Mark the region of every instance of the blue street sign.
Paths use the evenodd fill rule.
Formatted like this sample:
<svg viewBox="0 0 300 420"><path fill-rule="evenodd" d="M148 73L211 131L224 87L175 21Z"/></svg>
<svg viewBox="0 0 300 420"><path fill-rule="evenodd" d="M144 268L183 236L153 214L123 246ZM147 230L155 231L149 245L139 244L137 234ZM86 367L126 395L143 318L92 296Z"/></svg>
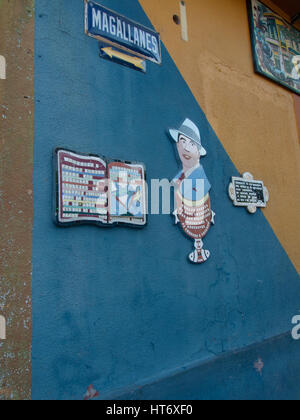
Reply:
<svg viewBox="0 0 300 420"><path fill-rule="evenodd" d="M156 32L121 15L90 0L85 0L85 30L86 34L101 41L140 57L149 60L158 64L162 63L161 52L161 46L160 35Z"/></svg>

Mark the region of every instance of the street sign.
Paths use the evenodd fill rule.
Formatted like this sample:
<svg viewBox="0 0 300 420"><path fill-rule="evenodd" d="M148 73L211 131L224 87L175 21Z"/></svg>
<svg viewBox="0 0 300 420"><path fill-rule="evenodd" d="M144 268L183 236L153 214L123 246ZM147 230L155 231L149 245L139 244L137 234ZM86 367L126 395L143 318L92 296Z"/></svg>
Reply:
<svg viewBox="0 0 300 420"><path fill-rule="evenodd" d="M85 0L85 34L118 49L135 55L141 58L149 60L157 64L161 64L162 60L161 55L161 45L160 36L157 32L131 20L105 7L90 0Z"/></svg>

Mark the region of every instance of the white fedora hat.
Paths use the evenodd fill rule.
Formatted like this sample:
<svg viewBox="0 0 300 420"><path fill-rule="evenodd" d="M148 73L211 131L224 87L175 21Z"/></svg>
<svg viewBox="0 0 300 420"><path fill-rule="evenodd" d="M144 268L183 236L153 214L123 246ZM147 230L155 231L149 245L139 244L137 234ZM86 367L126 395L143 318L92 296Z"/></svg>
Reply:
<svg viewBox="0 0 300 420"><path fill-rule="evenodd" d="M179 135L182 134L190 139L196 143L200 148L200 152L201 156L206 156L207 152L206 151L203 147L201 141L201 137L200 132L198 128L190 119L186 119L178 130L174 129L170 129L170 134L172 138L173 138L176 143L179 139Z"/></svg>

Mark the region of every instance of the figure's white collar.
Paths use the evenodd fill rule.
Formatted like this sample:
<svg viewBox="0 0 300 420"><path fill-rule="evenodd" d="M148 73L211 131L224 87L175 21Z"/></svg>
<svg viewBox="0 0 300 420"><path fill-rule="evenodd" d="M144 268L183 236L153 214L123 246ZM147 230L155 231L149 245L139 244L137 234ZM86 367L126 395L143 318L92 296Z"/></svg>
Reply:
<svg viewBox="0 0 300 420"><path fill-rule="evenodd" d="M200 168L201 164L200 166L200 162L192 168L190 169L186 172L183 173L185 173L185 177L188 178L189 178L189 177L196 169Z"/></svg>

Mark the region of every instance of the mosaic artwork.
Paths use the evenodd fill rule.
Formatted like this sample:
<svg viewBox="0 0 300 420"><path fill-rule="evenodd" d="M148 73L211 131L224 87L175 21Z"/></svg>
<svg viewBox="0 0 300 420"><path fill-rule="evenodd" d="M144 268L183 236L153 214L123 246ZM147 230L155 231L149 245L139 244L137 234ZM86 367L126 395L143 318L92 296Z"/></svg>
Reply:
<svg viewBox="0 0 300 420"><path fill-rule="evenodd" d="M109 161L99 156L78 154L64 149L55 149L55 188L56 192L55 203L55 220L58 225L68 225L76 223L92 223L100 225L109 225L124 224L142 227L146 225L146 199L145 176L145 168L143 164L115 161Z"/></svg>
<svg viewBox="0 0 300 420"><path fill-rule="evenodd" d="M275 13L258 0L248 0L248 7L250 22L252 45L254 58L255 70L259 73L288 88L299 94L300 94L300 32L280 16Z"/></svg>

